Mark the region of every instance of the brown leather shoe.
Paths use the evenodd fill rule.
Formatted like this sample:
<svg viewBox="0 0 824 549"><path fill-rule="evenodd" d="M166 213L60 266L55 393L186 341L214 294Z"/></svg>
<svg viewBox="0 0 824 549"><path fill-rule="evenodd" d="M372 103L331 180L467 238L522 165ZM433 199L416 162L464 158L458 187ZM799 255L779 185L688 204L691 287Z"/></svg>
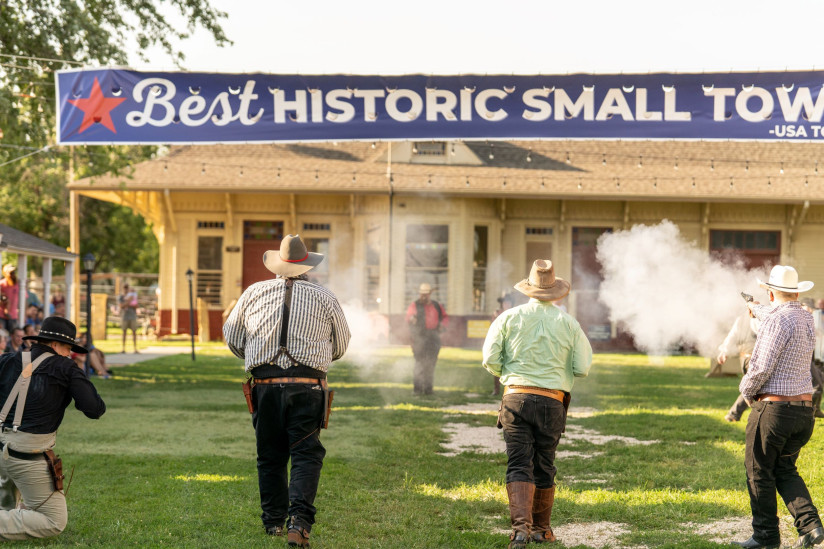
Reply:
<svg viewBox="0 0 824 549"><path fill-rule="evenodd" d="M310 548L309 537L309 532L304 528L297 525L294 517L292 517L288 525L287 538L288 546L295 547Z"/></svg>

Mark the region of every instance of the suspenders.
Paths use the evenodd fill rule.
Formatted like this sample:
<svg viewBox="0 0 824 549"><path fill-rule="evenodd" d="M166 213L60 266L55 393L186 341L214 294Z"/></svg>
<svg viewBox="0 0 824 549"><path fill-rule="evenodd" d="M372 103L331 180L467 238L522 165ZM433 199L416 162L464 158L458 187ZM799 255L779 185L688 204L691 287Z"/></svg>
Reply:
<svg viewBox="0 0 824 549"><path fill-rule="evenodd" d="M26 351L22 353L22 359L23 369L20 376L11 391L0 413L0 427L5 427L5 422L12 405L17 401L12 427L13 432L17 432L22 420L23 412L31 377L34 371L43 361L53 354L47 352L40 355L32 364L31 357L31 352Z"/></svg>
<svg viewBox="0 0 824 549"><path fill-rule="evenodd" d="M278 352L274 358L273 362L277 360L281 354L285 354L288 359L290 360L293 367L299 365L298 361L289 353L286 347L292 294L293 279L286 279L285 284L285 293L282 314L282 325L279 342L280 344Z"/></svg>

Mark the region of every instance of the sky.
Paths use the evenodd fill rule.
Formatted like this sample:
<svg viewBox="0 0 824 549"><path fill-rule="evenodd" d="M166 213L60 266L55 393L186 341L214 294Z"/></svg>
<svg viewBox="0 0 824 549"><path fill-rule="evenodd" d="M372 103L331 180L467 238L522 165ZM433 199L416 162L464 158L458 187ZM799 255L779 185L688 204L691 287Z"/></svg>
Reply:
<svg viewBox="0 0 824 549"><path fill-rule="evenodd" d="M824 21L824 0L693 0L689 2L670 2L659 0L576 0L570 1L540 0L417 0L411 3L382 0L315 0L306 3L293 0L211 0L212 6L229 14L222 26L234 44L221 49L202 31L177 46L186 54L185 70L228 73L253 72L276 74L527 74L770 71L824 69L824 36L811 21ZM178 70L168 57L152 50L148 64L131 55L131 67L138 70Z"/></svg>

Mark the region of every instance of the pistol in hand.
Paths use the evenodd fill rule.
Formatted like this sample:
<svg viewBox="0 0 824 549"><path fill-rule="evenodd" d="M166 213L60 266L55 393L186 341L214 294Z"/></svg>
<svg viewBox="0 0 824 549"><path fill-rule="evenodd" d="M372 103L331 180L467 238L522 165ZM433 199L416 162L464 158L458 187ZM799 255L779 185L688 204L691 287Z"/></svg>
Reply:
<svg viewBox="0 0 824 549"><path fill-rule="evenodd" d="M749 303L753 302L754 299L753 296L744 292L741 292L741 296L744 300L745 302Z"/></svg>

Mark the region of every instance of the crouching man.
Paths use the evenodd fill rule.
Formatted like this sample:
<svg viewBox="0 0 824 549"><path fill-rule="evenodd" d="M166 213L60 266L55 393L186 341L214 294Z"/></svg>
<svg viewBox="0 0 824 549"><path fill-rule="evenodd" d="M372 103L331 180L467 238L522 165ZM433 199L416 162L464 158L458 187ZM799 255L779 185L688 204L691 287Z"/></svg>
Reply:
<svg viewBox="0 0 824 549"><path fill-rule="evenodd" d="M0 485L2 508L0 512L0 539L17 540L57 536L67 525L67 507L62 485L61 466L53 452L57 430L63 419L65 410L73 399L76 407L92 420L101 417L106 409L94 386L69 357L71 352L86 353L87 349L75 344L76 326L62 317L50 317L45 319L38 335L24 337L34 342L31 350L5 354L0 357L0 440Z"/></svg>
<svg viewBox="0 0 824 549"><path fill-rule="evenodd" d="M491 325L483 347L483 366L500 380L505 387L499 420L504 432L508 462L506 481L512 528L509 549L522 548L529 542L544 543L556 541L550 523L555 494L555 454L561 435L565 428L567 408L574 378L588 375L592 360L592 348L578 322L551 302L566 297L570 290L570 283L556 276L551 260L536 260L527 279L515 284L515 289L531 298L529 303L503 311Z"/></svg>

